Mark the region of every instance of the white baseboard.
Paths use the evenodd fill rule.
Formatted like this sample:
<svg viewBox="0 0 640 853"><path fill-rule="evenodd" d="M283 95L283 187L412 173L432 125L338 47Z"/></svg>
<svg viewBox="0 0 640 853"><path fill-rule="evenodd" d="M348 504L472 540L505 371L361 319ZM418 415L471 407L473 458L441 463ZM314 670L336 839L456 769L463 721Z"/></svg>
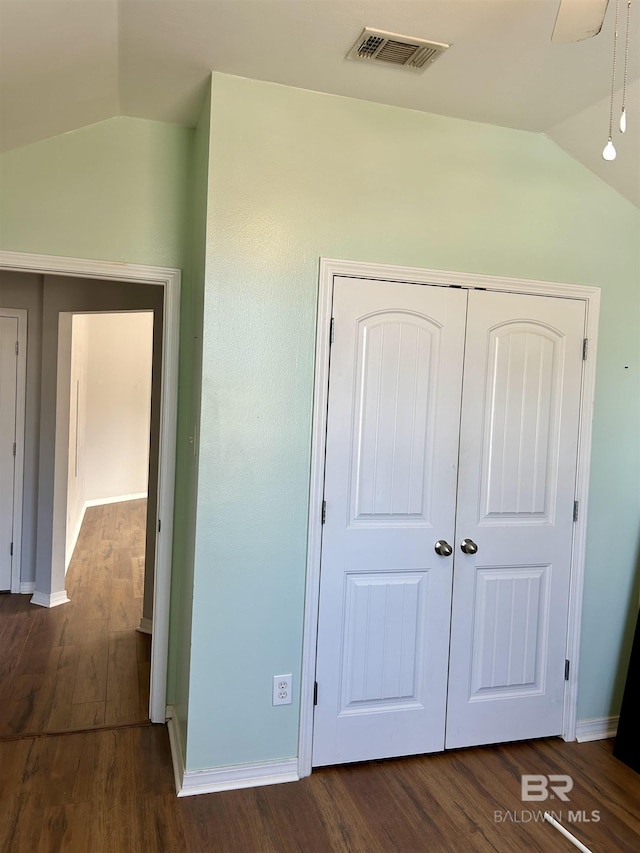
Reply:
<svg viewBox="0 0 640 853"><path fill-rule="evenodd" d="M52 608L69 602L71 600L67 597L66 590L61 590L63 591L48 594L37 591L35 591L31 599L31 603L48 608Z"/></svg>
<svg viewBox="0 0 640 853"><path fill-rule="evenodd" d="M35 581L31 582L20 582L19 591L20 594L33 594L35 590Z"/></svg>
<svg viewBox="0 0 640 853"><path fill-rule="evenodd" d="M145 617L141 617L139 627L136 629L140 632L145 634L152 635L153 631L153 620Z"/></svg>
<svg viewBox="0 0 640 853"><path fill-rule="evenodd" d="M295 781L299 780L297 758L283 761L265 762L243 765L237 765L220 769L185 771L183 775L182 786L178 793L179 797L282 783Z"/></svg>
<svg viewBox="0 0 640 853"><path fill-rule="evenodd" d="M269 762L264 762L205 770L189 771L185 770L183 746L181 740L180 728L173 709L167 708L168 726L177 796L181 797L295 781L299 780L297 759Z"/></svg>
<svg viewBox="0 0 640 853"><path fill-rule="evenodd" d="M148 498L148 493L146 492L115 496L104 498L96 498L85 501L85 508L104 505L135 500Z"/></svg>
<svg viewBox="0 0 640 853"><path fill-rule="evenodd" d="M607 717L583 720L577 721L576 728L576 738L579 743L615 737L617 731L619 716Z"/></svg>

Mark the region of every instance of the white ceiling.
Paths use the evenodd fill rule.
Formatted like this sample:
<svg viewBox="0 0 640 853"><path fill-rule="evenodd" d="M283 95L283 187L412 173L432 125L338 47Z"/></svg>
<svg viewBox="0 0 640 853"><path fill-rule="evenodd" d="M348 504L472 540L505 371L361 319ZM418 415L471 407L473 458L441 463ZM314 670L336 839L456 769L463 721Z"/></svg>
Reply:
<svg viewBox="0 0 640 853"><path fill-rule="evenodd" d="M545 134L640 207L640 0L632 0L634 26L629 70L628 133L616 139L618 160L608 164L600 158L608 130L615 2L611 0L603 33L585 42L553 46L550 41L559 0L118 0L0 0L0 148L4 151L120 114L192 125L209 70L217 71ZM452 44L450 50L423 74L343 59L364 26Z"/></svg>

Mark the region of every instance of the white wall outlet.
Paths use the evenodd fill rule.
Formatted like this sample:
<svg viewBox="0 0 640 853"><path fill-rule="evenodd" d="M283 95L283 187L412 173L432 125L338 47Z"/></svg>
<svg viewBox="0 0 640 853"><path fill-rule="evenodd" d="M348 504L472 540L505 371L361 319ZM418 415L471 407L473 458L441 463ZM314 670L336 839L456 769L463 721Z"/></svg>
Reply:
<svg viewBox="0 0 640 853"><path fill-rule="evenodd" d="M283 675L277 675L273 677L273 689L272 704L275 706L280 705L291 704L292 700L292 674L287 674Z"/></svg>

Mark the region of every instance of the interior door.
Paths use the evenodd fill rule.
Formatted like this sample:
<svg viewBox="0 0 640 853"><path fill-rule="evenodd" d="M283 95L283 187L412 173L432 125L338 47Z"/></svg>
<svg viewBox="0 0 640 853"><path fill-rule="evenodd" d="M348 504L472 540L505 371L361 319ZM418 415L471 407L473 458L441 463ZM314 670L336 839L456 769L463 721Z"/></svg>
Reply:
<svg viewBox="0 0 640 853"><path fill-rule="evenodd" d="M446 744L447 748L561 734L562 728L567 628L585 313L583 301L506 293L470 291L469 298L460 443L460 458Z"/></svg>
<svg viewBox="0 0 640 853"><path fill-rule="evenodd" d="M428 752L468 745L559 734L562 730L565 659L585 313L584 302L568 299L343 278L335 278L333 310L335 339L331 350L325 471L326 516L323 533L316 675L318 684L312 760L313 766ZM454 547L449 557L443 539Z"/></svg>
<svg viewBox="0 0 640 853"><path fill-rule="evenodd" d="M337 277L334 288L334 340L331 351L325 481L326 513L323 535L317 659L318 698L314 722L313 762L314 766L443 750L453 557L437 555L433 547L438 539L453 541L466 290Z"/></svg>
<svg viewBox="0 0 640 853"><path fill-rule="evenodd" d="M17 362L16 343L18 339L18 318L0 315L0 591L9 591L11 587L15 465L14 444L16 437Z"/></svg>

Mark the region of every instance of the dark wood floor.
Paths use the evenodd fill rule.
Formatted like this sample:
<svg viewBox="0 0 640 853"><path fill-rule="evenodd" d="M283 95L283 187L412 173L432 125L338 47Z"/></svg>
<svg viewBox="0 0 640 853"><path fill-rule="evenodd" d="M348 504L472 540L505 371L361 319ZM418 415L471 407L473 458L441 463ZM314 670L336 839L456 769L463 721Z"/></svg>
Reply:
<svg viewBox="0 0 640 853"><path fill-rule="evenodd" d="M566 744L557 739L464 750L427 756L320 769L301 782L177 799L166 727L147 724L149 638L135 631L141 614L144 504L135 502L89 510L67 579L71 603L51 610L30 606L27 596L0 596L0 850L4 853L218 853L455 853L537 853L569 852L576 849L540 817L547 807L594 853L637 853L640 849L640 777L613 757L611 741ZM521 774L569 774L575 782L569 801L521 802ZM65 729L93 727L93 731L51 735Z"/></svg>
<svg viewBox="0 0 640 853"><path fill-rule="evenodd" d="M409 853L425 851L525 853L576 850L547 823L526 820L528 814L541 812L545 804L520 802L521 773L568 773L575 781L569 804L547 804L593 853L636 853L640 848L640 777L611 756L611 741L578 744L552 740L464 750L451 753L318 770L300 782L178 799L175 795L166 727L150 725L0 742L0 849L9 853L157 853L286 853L293 850L308 853ZM592 818L597 810L600 821L576 821L576 815Z"/></svg>
<svg viewBox="0 0 640 853"><path fill-rule="evenodd" d="M140 500L88 508L66 578L66 589L71 602L51 609L32 605L28 595L0 595L0 737L29 733L70 730L148 720L150 638L137 631L142 611L146 501Z"/></svg>

